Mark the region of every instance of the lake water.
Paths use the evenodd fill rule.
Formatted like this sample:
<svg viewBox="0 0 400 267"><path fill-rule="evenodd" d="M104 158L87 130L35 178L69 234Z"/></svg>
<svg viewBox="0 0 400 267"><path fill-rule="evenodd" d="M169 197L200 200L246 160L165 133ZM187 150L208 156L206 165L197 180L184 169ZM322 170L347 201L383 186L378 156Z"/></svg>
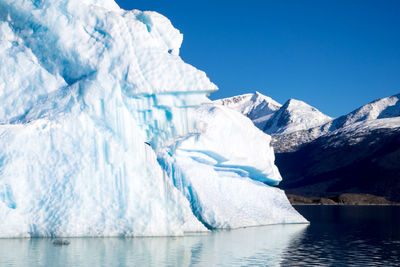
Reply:
<svg viewBox="0 0 400 267"><path fill-rule="evenodd" d="M275 225L191 235L183 237L143 238L69 238L70 246L54 246L51 239L0 239L0 266L148 266L400 266L400 206L295 206L310 221L311 225Z"/></svg>

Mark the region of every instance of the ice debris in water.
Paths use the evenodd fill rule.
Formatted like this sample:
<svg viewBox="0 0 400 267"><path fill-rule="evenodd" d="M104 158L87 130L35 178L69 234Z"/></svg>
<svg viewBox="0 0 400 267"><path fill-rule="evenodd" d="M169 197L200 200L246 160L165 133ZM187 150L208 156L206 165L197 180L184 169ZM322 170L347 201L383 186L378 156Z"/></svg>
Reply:
<svg viewBox="0 0 400 267"><path fill-rule="evenodd" d="M65 239L54 239L52 243L53 243L54 246L64 246L64 245L68 246L70 243L71 242Z"/></svg>
<svg viewBox="0 0 400 267"><path fill-rule="evenodd" d="M275 223L306 222L289 204L282 191L262 183L276 184L280 179L268 137L260 132L246 119L223 109L206 106L196 111L199 106L209 102L206 95L218 89L204 73L183 62L179 56L182 34L172 26L168 19L156 12L124 11L112 0L0 0L0 237L59 236L105 236L180 235L189 231L206 231L215 228L228 228Z"/></svg>

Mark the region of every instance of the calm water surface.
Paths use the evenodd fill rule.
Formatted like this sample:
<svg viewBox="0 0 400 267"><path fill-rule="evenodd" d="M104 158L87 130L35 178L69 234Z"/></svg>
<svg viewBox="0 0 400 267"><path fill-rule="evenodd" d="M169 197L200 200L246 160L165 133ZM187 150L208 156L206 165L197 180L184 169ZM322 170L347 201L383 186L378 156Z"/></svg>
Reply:
<svg viewBox="0 0 400 267"><path fill-rule="evenodd" d="M54 246L51 239L0 239L0 266L164 266L400 266L400 207L352 206L295 206L310 221L311 225L277 225L216 232L178 237L154 238L69 238L70 246Z"/></svg>

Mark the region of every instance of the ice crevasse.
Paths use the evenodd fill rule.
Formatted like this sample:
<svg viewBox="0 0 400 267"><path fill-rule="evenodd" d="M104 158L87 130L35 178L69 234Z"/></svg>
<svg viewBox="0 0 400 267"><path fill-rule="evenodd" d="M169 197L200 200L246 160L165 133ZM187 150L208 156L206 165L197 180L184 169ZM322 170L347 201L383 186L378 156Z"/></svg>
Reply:
<svg viewBox="0 0 400 267"><path fill-rule="evenodd" d="M112 0L0 0L0 237L63 236L136 236L181 235L186 232L280 223L301 223L307 221L292 208L282 191L274 187L281 179L275 164L269 136L256 129L248 119L232 110L210 104L207 95L218 89L204 73L183 62L179 56L182 34L172 26L168 19L156 12L124 11Z"/></svg>

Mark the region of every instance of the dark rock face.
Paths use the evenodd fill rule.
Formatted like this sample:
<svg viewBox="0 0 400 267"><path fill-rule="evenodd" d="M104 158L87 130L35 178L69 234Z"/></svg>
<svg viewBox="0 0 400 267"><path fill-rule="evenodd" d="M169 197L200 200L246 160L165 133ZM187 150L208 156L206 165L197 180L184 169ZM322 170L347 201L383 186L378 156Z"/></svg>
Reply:
<svg viewBox="0 0 400 267"><path fill-rule="evenodd" d="M342 194L336 197L332 198L333 201L335 201L340 204L358 205L369 204L385 205L390 204L394 204L386 199L387 198L372 195L370 194L352 194L348 193L346 194Z"/></svg>
<svg viewBox="0 0 400 267"><path fill-rule="evenodd" d="M289 200L293 205L308 205L312 204L323 205L394 205L394 204L398 205L399 203L392 202L387 200L386 198L369 194L354 194L346 193L338 195L327 197L326 198L322 197L308 197L290 194L286 194Z"/></svg>
<svg viewBox="0 0 400 267"><path fill-rule="evenodd" d="M390 129L377 129L369 131L356 131L352 133L340 133L322 136L311 142L302 146L298 151L287 153L276 153L276 163L284 179L280 187L290 194L319 197L324 197L346 193L359 193L383 196L392 201L400 202L400 128Z"/></svg>
<svg viewBox="0 0 400 267"><path fill-rule="evenodd" d="M312 204L316 204L333 205L338 203L334 201L333 200L328 198L310 197L298 196L300 195L287 194L287 196L289 200L292 205L301 204L305 204L307 205Z"/></svg>

